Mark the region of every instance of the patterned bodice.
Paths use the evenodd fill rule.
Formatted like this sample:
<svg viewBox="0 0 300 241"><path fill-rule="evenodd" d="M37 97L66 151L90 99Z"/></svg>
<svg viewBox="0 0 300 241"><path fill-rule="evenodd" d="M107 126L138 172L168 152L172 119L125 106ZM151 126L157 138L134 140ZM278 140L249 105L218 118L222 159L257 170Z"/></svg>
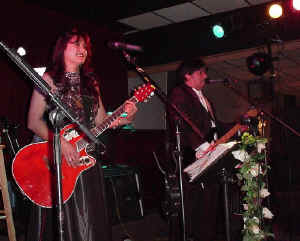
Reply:
<svg viewBox="0 0 300 241"><path fill-rule="evenodd" d="M57 85L56 94L61 97L61 101L69 107L77 117L81 123L85 125L89 128L95 127L95 118L97 114L98 107L98 103L95 97L93 96L82 95L80 89L80 77L79 73L66 72L65 74L67 82L63 86Z"/></svg>

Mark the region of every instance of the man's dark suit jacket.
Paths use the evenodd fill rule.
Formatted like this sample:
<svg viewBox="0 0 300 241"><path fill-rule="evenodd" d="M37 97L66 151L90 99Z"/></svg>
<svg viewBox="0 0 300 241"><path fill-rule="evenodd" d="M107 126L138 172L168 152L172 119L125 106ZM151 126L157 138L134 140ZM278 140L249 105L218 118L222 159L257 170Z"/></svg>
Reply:
<svg viewBox="0 0 300 241"><path fill-rule="evenodd" d="M211 129L211 119L210 115L200 102L198 97L192 88L184 84L174 88L169 96L169 101L176 106L179 110L185 114L188 119L192 121L202 134L204 138L203 138L193 131L193 130L183 119L182 121L180 117L169 105L168 112L168 118L170 129L170 135L174 142L174 138L176 131L176 123L180 120L181 143L185 148L189 148L193 150L203 143L210 140L208 139Z"/></svg>
<svg viewBox="0 0 300 241"><path fill-rule="evenodd" d="M219 203L219 187L217 175L219 169L227 163L233 167L233 165L224 157L224 161L219 163L217 167L213 168L196 182L190 184L184 177L183 179L184 199L187 233L197 241L210 241L215 240L217 226L217 222ZM181 141L184 152L184 165L187 165L191 163L195 160L195 148L207 141L211 142L211 119L210 115L203 106L194 90L183 83L182 85L174 88L169 96L169 101L172 103L192 121L202 134L205 137L203 138L196 134L190 126L184 121L180 121ZM168 117L170 128L171 136L176 137L176 123L180 118L170 106L168 109ZM232 123L226 125L216 120L214 120L218 129L219 138L228 129L232 126ZM202 181L204 182L205 188L204 191L201 186Z"/></svg>
<svg viewBox="0 0 300 241"><path fill-rule="evenodd" d="M213 240L216 227L216 212L218 189L218 185L211 186L203 191L201 185L196 183L191 184L183 177L184 201L186 220L186 226L188 235L193 237L197 241L211 241ZM194 90L183 83L182 85L174 88L169 96L169 101L177 107L182 112L186 115L188 119L192 121L202 134L204 138L195 133L191 127L184 121L180 121L181 142L184 153L183 165L186 166L194 161L195 161L195 148L207 141L206 137L209 133L211 128L211 119L210 115L200 102L198 97ZM170 128L170 136L174 138L170 141L174 142L176 135L176 122L181 119L176 112L170 107L168 109L168 117Z"/></svg>

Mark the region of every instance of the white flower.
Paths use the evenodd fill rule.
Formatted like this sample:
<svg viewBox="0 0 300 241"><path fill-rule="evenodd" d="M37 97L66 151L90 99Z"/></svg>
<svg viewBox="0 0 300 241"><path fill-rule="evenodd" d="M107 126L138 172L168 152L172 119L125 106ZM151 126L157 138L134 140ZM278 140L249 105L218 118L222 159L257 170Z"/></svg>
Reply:
<svg viewBox="0 0 300 241"><path fill-rule="evenodd" d="M248 219L249 218L243 217L244 225L244 229L246 229L246 222Z"/></svg>
<svg viewBox="0 0 300 241"><path fill-rule="evenodd" d="M262 211L263 213L263 217L267 219L272 219L274 215L272 213L268 208L264 207Z"/></svg>
<svg viewBox="0 0 300 241"><path fill-rule="evenodd" d="M251 230L254 234L258 234L260 231L260 229L258 225L253 225L251 226Z"/></svg>
<svg viewBox="0 0 300 241"><path fill-rule="evenodd" d="M266 148L266 144L263 142L257 142L257 149L258 153L262 153L260 152Z"/></svg>
<svg viewBox="0 0 300 241"><path fill-rule="evenodd" d="M255 217L253 217L253 221L254 220L256 224L259 224L260 220L259 222L259 218Z"/></svg>
<svg viewBox="0 0 300 241"><path fill-rule="evenodd" d="M243 162L249 159L250 157L248 153L244 150L235 150L237 151L233 151L232 153L235 159L240 160L242 162Z"/></svg>
<svg viewBox="0 0 300 241"><path fill-rule="evenodd" d="M243 206L244 210L248 210L248 204L243 204Z"/></svg>
<svg viewBox="0 0 300 241"><path fill-rule="evenodd" d="M257 177L258 176L260 167L259 164L255 164L255 165L251 167L250 172L250 173L253 177Z"/></svg>
<svg viewBox="0 0 300 241"><path fill-rule="evenodd" d="M260 197L263 198L264 198L270 195L269 191L265 188L262 188L260 191Z"/></svg>

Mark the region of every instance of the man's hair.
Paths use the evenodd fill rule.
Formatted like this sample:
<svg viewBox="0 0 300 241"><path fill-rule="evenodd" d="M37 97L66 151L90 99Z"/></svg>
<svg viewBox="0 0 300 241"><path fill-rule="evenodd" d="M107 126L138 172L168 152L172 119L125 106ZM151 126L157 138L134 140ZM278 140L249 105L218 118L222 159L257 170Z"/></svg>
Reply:
<svg viewBox="0 0 300 241"><path fill-rule="evenodd" d="M183 82L185 81L185 75L187 74L191 74L196 71L202 68L205 68L206 66L205 62L202 59L198 58L200 59L195 59L187 60L183 61L178 67L176 71L176 76L178 81Z"/></svg>

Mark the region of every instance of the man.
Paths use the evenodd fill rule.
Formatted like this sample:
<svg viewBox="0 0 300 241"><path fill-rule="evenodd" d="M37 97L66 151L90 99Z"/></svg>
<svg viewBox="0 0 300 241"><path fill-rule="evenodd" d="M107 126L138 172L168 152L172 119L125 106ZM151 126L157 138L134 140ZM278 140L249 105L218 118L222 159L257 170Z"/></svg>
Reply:
<svg viewBox="0 0 300 241"><path fill-rule="evenodd" d="M177 78L183 83L173 89L169 97L170 103L176 106L195 126L200 132L200 134L194 131L192 127L183 120L173 108L168 107L168 116L170 127L170 133L175 141L176 126L179 125L182 149L184 154L183 167L195 161L195 152L201 150L205 150L208 144L217 139L217 126L219 126L217 122L211 105L202 92L205 85L205 80L207 79L206 66L202 59L185 60L177 69ZM203 182L190 183L185 177L183 182L186 229L188 237L196 241L214 241L216 233L217 214L219 185L215 177L211 181L203 183Z"/></svg>

